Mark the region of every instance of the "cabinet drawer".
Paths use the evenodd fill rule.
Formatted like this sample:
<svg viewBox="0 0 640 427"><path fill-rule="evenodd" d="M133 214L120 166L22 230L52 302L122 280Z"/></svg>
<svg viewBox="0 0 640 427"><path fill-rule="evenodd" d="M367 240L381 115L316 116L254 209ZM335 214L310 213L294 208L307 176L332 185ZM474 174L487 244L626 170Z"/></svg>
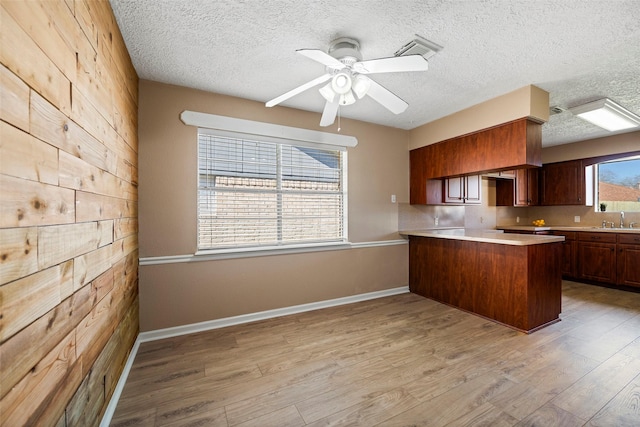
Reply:
<svg viewBox="0 0 640 427"><path fill-rule="evenodd" d="M576 232L572 231L560 231L554 230L553 233L553 235L564 236L566 241L572 240L576 240Z"/></svg>
<svg viewBox="0 0 640 427"><path fill-rule="evenodd" d="M596 232L579 232L578 235L578 239L582 241L587 241L603 243L616 243L616 233Z"/></svg>
<svg viewBox="0 0 640 427"><path fill-rule="evenodd" d="M640 245L640 233L636 234L632 233L626 233L624 234L618 234L618 243L625 244L636 244Z"/></svg>

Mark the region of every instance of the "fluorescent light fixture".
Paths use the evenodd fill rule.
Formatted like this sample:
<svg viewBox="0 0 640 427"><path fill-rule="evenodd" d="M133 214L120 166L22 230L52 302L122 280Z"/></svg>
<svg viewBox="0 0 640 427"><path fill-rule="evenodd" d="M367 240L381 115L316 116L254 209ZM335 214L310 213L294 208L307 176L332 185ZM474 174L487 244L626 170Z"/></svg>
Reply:
<svg viewBox="0 0 640 427"><path fill-rule="evenodd" d="M570 108L571 113L577 116L609 131L616 131L640 126L640 116L633 113L616 103L607 98L605 98L582 105Z"/></svg>

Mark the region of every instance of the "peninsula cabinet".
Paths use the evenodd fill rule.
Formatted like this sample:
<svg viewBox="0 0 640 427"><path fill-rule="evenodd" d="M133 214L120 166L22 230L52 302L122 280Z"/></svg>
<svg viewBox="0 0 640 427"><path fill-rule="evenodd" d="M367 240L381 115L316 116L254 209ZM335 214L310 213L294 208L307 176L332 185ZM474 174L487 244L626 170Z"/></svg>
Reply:
<svg viewBox="0 0 640 427"><path fill-rule="evenodd" d="M640 287L640 234L618 234L617 273L617 284L627 286Z"/></svg>
<svg viewBox="0 0 640 427"><path fill-rule="evenodd" d="M461 177L451 178L444 180L444 203L459 204L481 204L481 177L478 175L473 175Z"/></svg>
<svg viewBox="0 0 640 427"><path fill-rule="evenodd" d="M585 205L585 172L583 163L580 159L572 161L544 164L540 171L540 204L545 206L564 205Z"/></svg>

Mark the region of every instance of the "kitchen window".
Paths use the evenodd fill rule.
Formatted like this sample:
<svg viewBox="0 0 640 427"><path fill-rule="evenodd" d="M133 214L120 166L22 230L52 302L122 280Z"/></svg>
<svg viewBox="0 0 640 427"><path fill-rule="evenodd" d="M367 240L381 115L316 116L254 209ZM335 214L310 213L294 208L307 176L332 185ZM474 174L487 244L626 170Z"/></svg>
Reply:
<svg viewBox="0 0 640 427"><path fill-rule="evenodd" d="M244 249L248 250L343 243L347 241L346 218L346 149L267 137L245 135L200 128L198 132L198 251L233 249Z"/></svg>
<svg viewBox="0 0 640 427"><path fill-rule="evenodd" d="M597 189L596 194L597 198L596 211L618 212L622 211L627 212L640 212L640 156L635 156L630 158L620 159L596 164L595 173Z"/></svg>

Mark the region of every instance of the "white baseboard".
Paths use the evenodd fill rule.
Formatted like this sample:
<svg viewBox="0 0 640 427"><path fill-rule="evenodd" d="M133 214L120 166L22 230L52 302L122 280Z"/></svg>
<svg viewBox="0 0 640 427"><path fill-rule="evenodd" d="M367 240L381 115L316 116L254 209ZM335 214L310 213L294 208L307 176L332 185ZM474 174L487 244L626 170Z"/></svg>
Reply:
<svg viewBox="0 0 640 427"><path fill-rule="evenodd" d="M186 325L145 332L140 333L139 338L141 342L146 342L199 332L240 324L315 310L379 298L409 292L408 286L396 288L362 294L346 297L287 307L242 315L208 321Z"/></svg>
<svg viewBox="0 0 640 427"><path fill-rule="evenodd" d="M270 310L209 321L140 333L135 341L128 358L100 424L100 427L108 427L115 412L116 407L138 350L141 343L220 328L304 312L343 305L410 292L408 286L403 286L390 289L317 302Z"/></svg>

